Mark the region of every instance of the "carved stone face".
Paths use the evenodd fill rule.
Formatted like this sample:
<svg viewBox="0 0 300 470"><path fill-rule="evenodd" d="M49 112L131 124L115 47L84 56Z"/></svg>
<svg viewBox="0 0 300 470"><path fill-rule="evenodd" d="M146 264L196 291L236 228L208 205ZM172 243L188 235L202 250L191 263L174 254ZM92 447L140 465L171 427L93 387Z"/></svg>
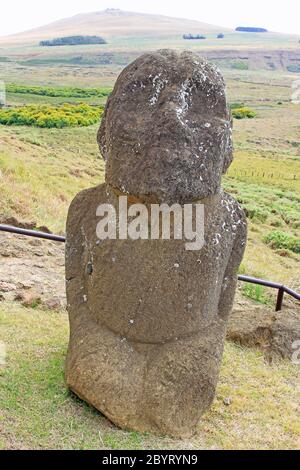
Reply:
<svg viewBox="0 0 300 470"><path fill-rule="evenodd" d="M99 132L98 139L101 152L106 162L106 182L122 192L141 198L146 198L154 201L171 203L176 202L183 203L204 198L219 191L222 172L226 171L232 160L232 126L230 112L227 107L224 81L217 68L190 52L176 53L169 50L162 50L155 53L145 54L124 69L117 81L113 92L109 99Z"/></svg>

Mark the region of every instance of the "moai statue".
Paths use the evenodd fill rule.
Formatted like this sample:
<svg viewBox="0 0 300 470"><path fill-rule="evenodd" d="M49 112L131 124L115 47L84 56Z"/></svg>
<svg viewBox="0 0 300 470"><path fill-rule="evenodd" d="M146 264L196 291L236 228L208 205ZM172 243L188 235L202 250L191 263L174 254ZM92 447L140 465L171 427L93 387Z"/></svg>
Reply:
<svg viewBox="0 0 300 470"><path fill-rule="evenodd" d="M200 417L210 406L214 397L223 350L227 322L236 289L237 271L243 255L246 239L246 225L244 213L236 201L221 189L221 177L232 161L232 121L226 101L224 81L216 67L189 52L177 53L168 49L143 55L122 71L108 100L98 137L101 152L106 164L106 183L79 193L70 206L67 225L66 262L67 296L71 332L66 368L66 383L78 396L90 403L117 425L123 428L183 438L194 432ZM121 197L126 197L129 205L139 203L149 207L154 204L201 205L204 209L204 246L200 249L186 249L186 239L134 239L127 237L99 239L96 228L99 221L99 206L105 204L117 209Z"/></svg>

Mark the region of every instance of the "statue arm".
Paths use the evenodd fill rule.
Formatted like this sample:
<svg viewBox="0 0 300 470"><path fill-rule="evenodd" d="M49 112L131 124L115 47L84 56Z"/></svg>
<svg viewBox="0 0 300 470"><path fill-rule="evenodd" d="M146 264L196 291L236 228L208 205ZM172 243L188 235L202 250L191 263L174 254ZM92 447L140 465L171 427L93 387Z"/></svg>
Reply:
<svg viewBox="0 0 300 470"><path fill-rule="evenodd" d="M241 222L234 241L233 246L231 253L223 279L221 292L218 309L219 316L224 319L226 319L230 313L232 308L236 290L237 282L237 273L244 254L246 244L247 236L247 226L246 219L244 213L242 213Z"/></svg>

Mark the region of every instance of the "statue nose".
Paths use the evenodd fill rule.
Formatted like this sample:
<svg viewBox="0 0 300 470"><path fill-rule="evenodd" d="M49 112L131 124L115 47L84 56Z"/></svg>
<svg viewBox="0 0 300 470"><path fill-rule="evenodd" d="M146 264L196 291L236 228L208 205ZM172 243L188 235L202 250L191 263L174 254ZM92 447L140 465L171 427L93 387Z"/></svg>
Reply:
<svg viewBox="0 0 300 470"><path fill-rule="evenodd" d="M161 106L171 111L175 108L182 105L185 100L186 96L181 93L181 89L178 86L174 87L166 93L162 92L159 102L160 106Z"/></svg>
<svg viewBox="0 0 300 470"><path fill-rule="evenodd" d="M165 127L172 123L172 126L182 125L182 123L187 112L189 107L187 101L183 100L178 91L167 98L162 98L157 109L158 117L162 122L163 126Z"/></svg>

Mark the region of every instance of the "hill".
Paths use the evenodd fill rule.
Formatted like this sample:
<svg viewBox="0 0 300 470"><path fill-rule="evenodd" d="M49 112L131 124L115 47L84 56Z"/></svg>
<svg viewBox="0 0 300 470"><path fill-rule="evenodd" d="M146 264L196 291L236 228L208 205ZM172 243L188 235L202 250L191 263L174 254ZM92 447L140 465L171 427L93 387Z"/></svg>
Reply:
<svg viewBox="0 0 300 470"><path fill-rule="evenodd" d="M68 18L62 19L40 27L13 35L0 38L0 42L26 42L39 41L45 39L51 39L58 36L66 36L79 34L100 35L105 38L122 37L168 36L178 34L193 33L197 34L218 33L231 30L222 27L208 24L197 21L151 14L138 13L125 11L117 9L107 9L103 11L80 14Z"/></svg>

